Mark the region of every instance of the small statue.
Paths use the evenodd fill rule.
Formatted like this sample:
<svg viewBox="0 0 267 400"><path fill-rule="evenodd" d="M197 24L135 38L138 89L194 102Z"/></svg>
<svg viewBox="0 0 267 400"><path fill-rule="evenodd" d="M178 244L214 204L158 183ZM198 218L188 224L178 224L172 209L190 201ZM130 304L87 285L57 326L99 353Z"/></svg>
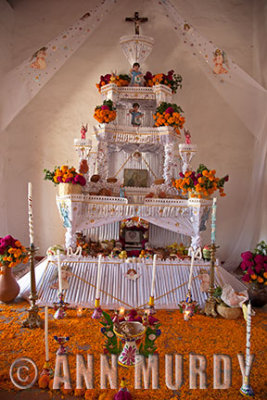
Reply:
<svg viewBox="0 0 267 400"><path fill-rule="evenodd" d="M137 62L136 61L133 65L132 69L130 71L131 80L130 82L130 86L134 86L138 87L139 86L143 86L143 74L140 70L140 64Z"/></svg>
<svg viewBox="0 0 267 400"><path fill-rule="evenodd" d="M114 395L114 400L132 400L132 397L126 386L126 383L125 378L122 378L122 380L120 386L121 387L118 393Z"/></svg>
<svg viewBox="0 0 267 400"><path fill-rule="evenodd" d="M191 135L189 130L184 129L184 132L186 144L191 144Z"/></svg>
<svg viewBox="0 0 267 400"><path fill-rule="evenodd" d="M134 103L133 106L133 108L129 110L129 111L131 115L131 124L134 126L140 126L141 124L141 118L142 118L144 114L143 114L139 111L140 105L138 103Z"/></svg>
<svg viewBox="0 0 267 400"><path fill-rule="evenodd" d="M86 139L86 133L88 129L88 124L84 125L82 125L81 129L80 133L81 131L81 139Z"/></svg>

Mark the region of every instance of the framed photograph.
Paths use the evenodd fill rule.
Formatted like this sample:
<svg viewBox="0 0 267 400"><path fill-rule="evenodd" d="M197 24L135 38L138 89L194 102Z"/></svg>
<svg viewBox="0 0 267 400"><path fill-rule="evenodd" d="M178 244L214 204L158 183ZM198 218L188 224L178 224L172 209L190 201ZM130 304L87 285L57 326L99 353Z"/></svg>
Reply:
<svg viewBox="0 0 267 400"><path fill-rule="evenodd" d="M148 170L144 169L124 169L124 186L133 187L148 187L148 180L149 176L148 174Z"/></svg>
<svg viewBox="0 0 267 400"><path fill-rule="evenodd" d="M125 233L125 242L128 243L139 243L141 240L141 232L136 230L126 230Z"/></svg>

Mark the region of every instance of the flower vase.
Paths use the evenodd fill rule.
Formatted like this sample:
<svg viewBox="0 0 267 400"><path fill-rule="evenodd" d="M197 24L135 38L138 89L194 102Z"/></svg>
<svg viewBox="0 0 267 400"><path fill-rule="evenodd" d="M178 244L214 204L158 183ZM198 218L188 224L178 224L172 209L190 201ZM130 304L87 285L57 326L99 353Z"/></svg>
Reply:
<svg viewBox="0 0 267 400"><path fill-rule="evenodd" d="M19 294L20 288L13 274L12 268L11 268L7 266L2 266L2 273L0 276L0 301L3 302L7 303L13 301L17 296Z"/></svg>
<svg viewBox="0 0 267 400"><path fill-rule="evenodd" d="M123 366L128 367L130 367L135 366L138 362L138 358L139 352L136 344L136 340L130 340L125 342L123 349L118 358L118 363Z"/></svg>

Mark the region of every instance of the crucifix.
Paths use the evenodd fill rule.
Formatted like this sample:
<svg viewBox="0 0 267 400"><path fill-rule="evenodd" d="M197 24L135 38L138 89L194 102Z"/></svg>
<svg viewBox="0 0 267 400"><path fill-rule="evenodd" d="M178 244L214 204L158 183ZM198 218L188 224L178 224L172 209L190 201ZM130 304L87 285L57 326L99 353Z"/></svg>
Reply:
<svg viewBox="0 0 267 400"><path fill-rule="evenodd" d="M140 23L143 23L148 21L148 18L139 18L139 12L135 12L134 17L127 17L126 16L125 21L130 22L134 22L135 26L135 34L138 35L139 35L139 31Z"/></svg>

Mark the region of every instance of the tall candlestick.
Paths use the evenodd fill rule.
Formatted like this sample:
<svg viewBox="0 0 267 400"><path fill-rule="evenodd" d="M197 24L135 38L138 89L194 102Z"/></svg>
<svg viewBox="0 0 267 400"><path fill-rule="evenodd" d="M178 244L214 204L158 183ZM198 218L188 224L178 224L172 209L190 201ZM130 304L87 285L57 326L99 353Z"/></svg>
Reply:
<svg viewBox="0 0 267 400"><path fill-rule="evenodd" d="M247 312L246 331L246 361L245 372L245 376L247 377L249 376L250 364L250 349L251 343L250 345L251 331L251 304L249 301L247 308Z"/></svg>
<svg viewBox="0 0 267 400"><path fill-rule="evenodd" d="M217 199L215 198L213 198L212 210L211 225L211 243L215 243L216 231L216 203Z"/></svg>
<svg viewBox="0 0 267 400"><path fill-rule="evenodd" d="M49 307L45 306L45 361L49 361L49 352L48 335L48 308Z"/></svg>
<svg viewBox="0 0 267 400"><path fill-rule="evenodd" d="M152 275L151 292L151 297L154 297L155 284L156 270L156 264L157 256L158 255L154 254L153 259L153 264Z"/></svg>
<svg viewBox="0 0 267 400"><path fill-rule="evenodd" d="M59 293L62 293L62 274L61 263L60 256L60 252L58 249L57 253L58 265L58 287Z"/></svg>
<svg viewBox="0 0 267 400"><path fill-rule="evenodd" d="M102 269L101 261L102 255L100 254L98 258L98 264L97 279L96 290L96 294L95 298L98 299L100 298L100 289L101 273L101 267Z"/></svg>
<svg viewBox="0 0 267 400"><path fill-rule="evenodd" d="M28 208L29 226L30 246L32 247L32 246L34 242L33 223L33 219L32 204L32 184L30 181L28 184Z"/></svg>

